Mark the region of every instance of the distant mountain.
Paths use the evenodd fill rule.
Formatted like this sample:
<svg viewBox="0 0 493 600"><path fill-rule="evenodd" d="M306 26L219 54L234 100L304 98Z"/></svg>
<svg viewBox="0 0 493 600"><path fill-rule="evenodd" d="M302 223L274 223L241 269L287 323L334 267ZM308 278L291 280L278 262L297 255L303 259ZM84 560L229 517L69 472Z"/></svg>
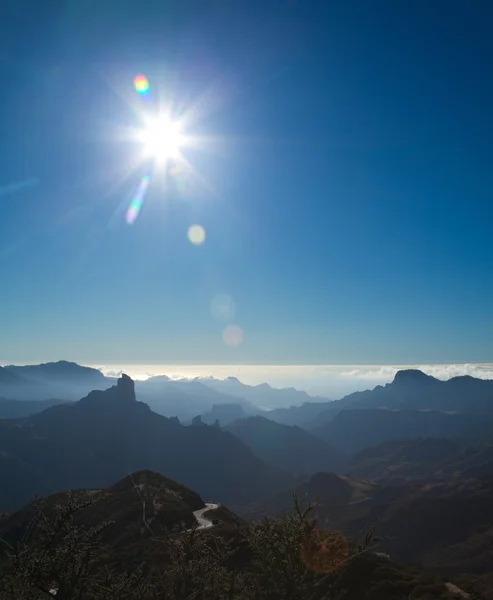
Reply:
<svg viewBox="0 0 493 600"><path fill-rule="evenodd" d="M285 425L296 425L302 427L310 427L317 421L320 415L326 413L334 403L333 401L319 402L306 402L299 406L291 406L288 408L277 408L264 413L269 419Z"/></svg>
<svg viewBox="0 0 493 600"><path fill-rule="evenodd" d="M197 380L172 380L164 376L150 378L144 381L136 382L136 389L139 400L146 402L154 411L167 417L176 416L182 421L188 421L198 414L204 414L211 410L213 406L226 405L235 405L241 408L245 415L256 414L259 410L256 406L244 399L215 390Z"/></svg>
<svg viewBox="0 0 493 600"><path fill-rule="evenodd" d="M493 435L493 415L455 413L433 410L398 410L385 408L345 410L339 412L332 421L315 428L312 432L333 445L339 450L350 454L358 452L364 448L389 440L418 437L451 437L475 439L488 437Z"/></svg>
<svg viewBox="0 0 493 600"><path fill-rule="evenodd" d="M19 366L9 365L0 370L0 396L14 400L29 401L45 400L51 398L67 401L77 399L95 388L105 389L111 385L113 380L105 377L101 372L96 369L81 366L75 363L64 361L34 365Z"/></svg>
<svg viewBox="0 0 493 600"><path fill-rule="evenodd" d="M382 407L415 410L453 411L464 413L487 414L493 414L493 380L486 380L465 376L455 377L445 381L439 380L418 370L411 369L398 371L392 382L383 386L377 386L372 390L357 392L348 395L341 399L330 404L325 412L318 415L315 421L319 424L331 421L341 410L357 408L378 408ZM313 422L309 427L313 427L317 424Z"/></svg>
<svg viewBox="0 0 493 600"><path fill-rule="evenodd" d="M228 390L228 393L249 399L257 405L269 408L278 407L264 414L271 420L288 425L298 425L310 431L330 422L343 410L361 408L383 408L418 410L451 411L464 413L493 414L493 380L485 380L466 376L456 377L444 382L413 368L397 372L392 382L383 386L377 386L373 389L350 394L339 400L332 401L322 398L314 398L296 390L276 390L264 384L257 386L246 386L234 378L228 378L224 380L203 379L204 383L217 389Z"/></svg>
<svg viewBox="0 0 493 600"><path fill-rule="evenodd" d="M220 404L218 405L214 404L210 411L201 415L203 423L212 424L217 422L219 425L224 426L229 425L235 421L246 418L247 414L240 404Z"/></svg>
<svg viewBox="0 0 493 600"><path fill-rule="evenodd" d="M79 365L74 362L62 361L33 365L18 366L12 365L4 367L6 371L23 379L35 383L68 381L72 384L84 384L97 385L102 383L106 383L106 378L99 370L92 368Z"/></svg>
<svg viewBox="0 0 493 600"><path fill-rule="evenodd" d="M0 367L0 397L21 401L39 401L53 398L60 402L72 401L80 399L94 389L107 389L115 383L115 379L103 375L99 370L65 361L35 365ZM137 395L139 399L147 403L156 412L168 417L177 416L183 421L191 420L194 416L211 410L213 405L228 404L236 404L242 407L246 415L259 413L259 409L249 401L217 391L197 380L173 380L165 375L159 375L136 383ZM23 413L27 408L20 411Z"/></svg>
<svg viewBox="0 0 493 600"><path fill-rule="evenodd" d="M292 476L286 472L267 465L251 453L247 446L231 434L209 426L185 427L175 421L153 413L147 405L136 401L133 380L123 375L115 386L105 391L94 391L78 402L53 407L33 416L16 426L0 420L0 446L9 465L14 461L21 462L29 478L14 477L7 489L3 485L0 497L2 510L10 510L28 501L26 489L31 493L34 486L29 481L42 482L38 492L42 494L77 488L98 488L107 486L130 472L148 469L165 474L195 489L209 498L232 505L250 503L290 484Z"/></svg>
<svg viewBox="0 0 493 600"><path fill-rule="evenodd" d="M396 484L408 482L434 482L462 480L487 476L493 473L493 438L478 440L439 438L418 438L389 441L363 450L354 456L347 468L347 473L354 477L369 479L385 484Z"/></svg>
<svg viewBox="0 0 493 600"><path fill-rule="evenodd" d="M256 416L234 422L225 429L243 441L252 451L255 455L267 463L299 475L308 475L321 470L339 471L345 463L345 457L326 442L295 426L288 426L277 423L264 417Z"/></svg>
<svg viewBox="0 0 493 600"><path fill-rule="evenodd" d="M244 384L235 377L229 377L223 380L212 378L202 378L198 380L205 385L217 391L240 398L247 400L262 409L271 409L293 405L298 406L304 403L318 401L323 402L327 402L327 398L320 398L311 396L305 392L292 388L277 389L272 387L266 383L252 386Z"/></svg>
<svg viewBox="0 0 493 600"><path fill-rule="evenodd" d="M63 401L52 399L36 401L27 401L9 400L4 398L0 398L0 419L12 419L23 418L42 411L49 407L63 403Z"/></svg>
<svg viewBox="0 0 493 600"><path fill-rule="evenodd" d="M19 376L12 372L7 368L0 366L0 386L14 386L22 383L22 379Z"/></svg>

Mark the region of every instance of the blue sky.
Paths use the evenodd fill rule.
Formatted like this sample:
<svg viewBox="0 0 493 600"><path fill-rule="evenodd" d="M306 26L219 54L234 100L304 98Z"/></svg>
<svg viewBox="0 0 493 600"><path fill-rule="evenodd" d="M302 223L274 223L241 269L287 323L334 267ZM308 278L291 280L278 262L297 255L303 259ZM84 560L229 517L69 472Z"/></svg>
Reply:
<svg viewBox="0 0 493 600"><path fill-rule="evenodd" d="M18 362L64 358L86 362L171 362L279 364L484 362L493 360L493 245L491 234L493 118L492 39L493 9L488 2L425 1L271 1L93 2L12 3L2 24L0 73L4 87L0 99L0 360ZM196 148L182 150L195 171L185 178L154 175L139 217L129 226L124 215L148 163L129 169L139 156L139 146L122 139L122 128L137 125L139 111L147 110L131 86L137 72L149 77L152 101L172 100L177 112L190 118L189 133L209 140ZM234 299L235 312L219 322L211 312L211 300L220 293ZM235 347L224 343L222 333L227 324L242 327L243 341ZM196 247L187 239L187 229L195 223L206 229L206 243Z"/></svg>

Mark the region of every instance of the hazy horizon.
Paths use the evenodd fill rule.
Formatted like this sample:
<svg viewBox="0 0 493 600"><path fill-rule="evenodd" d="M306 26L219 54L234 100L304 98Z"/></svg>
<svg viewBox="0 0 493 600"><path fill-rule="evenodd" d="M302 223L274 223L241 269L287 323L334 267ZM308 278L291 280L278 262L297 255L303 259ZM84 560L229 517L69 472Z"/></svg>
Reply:
<svg viewBox="0 0 493 600"><path fill-rule="evenodd" d="M292 387L316 396L322 396L334 400L353 392L368 389L391 382L399 369L418 369L439 379L445 380L457 376L467 375L484 379L493 379L493 363L471 363L429 364L417 363L411 364L375 365L368 364L338 365L253 365L215 364L153 363L100 363L80 362L79 364L101 370L106 376L115 377L125 373L137 380L144 380L151 376L165 375L173 379L203 377L213 377L219 379L230 377L236 377L243 383L250 385L266 383L276 388ZM28 362L18 362L0 361L1 367L9 364L24 365Z"/></svg>
<svg viewBox="0 0 493 600"><path fill-rule="evenodd" d="M211 376L221 379L232 376L249 385L267 383L277 388L290 387L305 391L312 395L318 395L333 399L338 399L346 394L367 389L390 382L398 370L415 368L440 379L448 379L455 376L468 375L484 379L493 379L493 363L435 364L367 365L216 365L138 364L118 365L88 365L99 369L108 375L119 375L122 371L139 380L154 375L164 374L171 377L204 377Z"/></svg>

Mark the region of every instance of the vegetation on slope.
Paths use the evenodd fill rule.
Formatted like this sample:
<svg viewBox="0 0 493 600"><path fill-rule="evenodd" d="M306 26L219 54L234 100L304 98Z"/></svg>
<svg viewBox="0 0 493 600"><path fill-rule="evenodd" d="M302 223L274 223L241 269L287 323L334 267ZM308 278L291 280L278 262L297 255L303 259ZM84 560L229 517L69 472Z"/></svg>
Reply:
<svg viewBox="0 0 493 600"><path fill-rule="evenodd" d="M4 544L0 553L0 600L45 600L56 595L57 600L296 600L355 600L446 599L454 597L439 578L417 570L398 566L386 559L375 555L372 535L366 535L359 543L349 543L342 534L319 528L311 515L311 508L295 497L294 510L280 519L268 519L250 526L232 524L220 534L216 528L201 531L179 528L153 528L143 514L114 510L120 504L107 504L104 494L91 496L83 492L52 500L47 511L40 505L30 516L20 537ZM124 500L132 488L138 498L149 483L149 494L170 485L169 479L160 483L158 474L142 473L113 487L113 494ZM122 539L128 528L133 534Z"/></svg>

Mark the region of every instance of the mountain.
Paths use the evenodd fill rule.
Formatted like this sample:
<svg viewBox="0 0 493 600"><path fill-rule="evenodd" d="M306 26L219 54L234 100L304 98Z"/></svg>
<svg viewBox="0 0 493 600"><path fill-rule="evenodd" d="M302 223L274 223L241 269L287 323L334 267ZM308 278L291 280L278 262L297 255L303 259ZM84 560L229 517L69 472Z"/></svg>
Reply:
<svg viewBox="0 0 493 600"><path fill-rule="evenodd" d="M324 441L298 427L278 424L264 417L257 416L235 421L224 429L228 431L244 442L256 456L269 464L289 471L293 473L306 475L323 470L339 471L345 463L345 457Z"/></svg>
<svg viewBox="0 0 493 600"><path fill-rule="evenodd" d="M198 414L204 414L211 410L213 406L232 405L240 407L245 415L256 414L259 409L251 403L243 399L217 391L196 380L172 380L165 376L157 376L136 383L136 389L139 400L146 402L154 411L167 417L176 416L182 421L188 421Z"/></svg>
<svg viewBox="0 0 493 600"><path fill-rule="evenodd" d="M313 426L321 414L326 413L334 401L328 401L324 402L320 402L305 402L299 406L291 406L287 408L277 408L264 413L269 419L285 425L296 425L302 427L306 427Z"/></svg>
<svg viewBox="0 0 493 600"><path fill-rule="evenodd" d="M369 479L386 484L397 484L407 482L435 482L463 480L486 476L493 473L493 438L475 441L463 439L435 438L410 439L394 440L364 449L353 457L346 470L350 476Z"/></svg>
<svg viewBox="0 0 493 600"><path fill-rule="evenodd" d="M117 549L149 538L149 530L142 527L142 512L144 503L146 521L156 538L176 526L183 528L193 526L196 522L193 512L204 507L204 501L197 493L159 474L149 471L142 471L133 474L114 484L102 489L73 490L71 494L81 502L90 502L86 509L76 514L74 525L95 527L105 520L115 520L117 526L110 527L107 540ZM37 499L0 522L0 537L11 544L20 540L24 534L26 527L42 504L45 511L51 512L55 504L68 501L67 493L59 493L48 496L45 500Z"/></svg>
<svg viewBox="0 0 493 600"><path fill-rule="evenodd" d="M78 488L102 488L123 477L130 472L148 469L164 474L191 487L208 498L231 505L248 504L291 483L293 477L286 472L267 465L251 453L247 446L231 434L209 426L187 427L153 412L146 404L136 401L133 381L124 375L118 381L116 386L104 391L94 391L80 401L50 408L16 425L5 421L0 421L0 447L5 455L4 460L21 462L29 476L14 478L9 488L2 487L2 509L9 510L28 501L26 488L32 493L32 487L37 487L40 494Z"/></svg>
<svg viewBox="0 0 493 600"><path fill-rule="evenodd" d="M228 425L237 420L246 418L247 414L240 404L220 404L218 405L214 404L210 411L202 415L201 415L203 423L212 424L217 423L220 425Z"/></svg>
<svg viewBox="0 0 493 600"><path fill-rule="evenodd" d="M0 419L12 419L23 418L44 410L52 406L62 403L63 401L54 399L50 400L28 401L9 400L4 398L0 398Z"/></svg>
<svg viewBox="0 0 493 600"><path fill-rule="evenodd" d="M371 482L358 480L342 475L326 472L321 472L312 475L290 489L284 490L265 502L260 503L244 514L244 517L258 519L263 515L280 516L292 509L294 493L299 499L303 498L314 505L313 512L318 521L331 529L341 529L353 539L357 539L365 529L373 525L376 517L380 516L397 499L405 495L407 491L406 486L382 486Z"/></svg>
<svg viewBox="0 0 493 600"><path fill-rule="evenodd" d="M0 386L14 386L22 383L22 379L8 369L0 366Z"/></svg>
<svg viewBox="0 0 493 600"><path fill-rule="evenodd" d="M455 377L446 381L439 380L416 369L399 370L391 383L369 390L352 393L339 400L332 401L322 398L314 398L296 390L276 390L264 384L257 386L246 386L233 377L224 380L202 379L205 384L237 396L247 398L259 406L273 409L266 414L261 412L271 420L288 425L298 425L310 431L332 421L342 410L361 408L384 408L415 410L451 411L464 413L493 414L493 380L484 380L467 376Z"/></svg>
<svg viewBox="0 0 493 600"><path fill-rule="evenodd" d="M397 372L392 382L383 386L377 386L373 389L350 394L341 399L330 404L317 418L318 424L329 422L341 411L348 408L392 408L416 410L454 411L464 413L487 414L493 414L493 380L487 380L466 376L455 377L445 381L439 380L416 369L408 369ZM310 427L315 427L316 423L312 423Z"/></svg>
<svg viewBox="0 0 493 600"><path fill-rule="evenodd" d="M212 378L199 378L201 383L217 391L249 401L260 408L266 410L293 405L297 406L305 403L318 401L323 402L327 402L327 398L320 398L311 396L305 392L292 388L277 389L272 387L266 383L252 386L244 384L235 377L229 377L223 380Z"/></svg>
<svg viewBox="0 0 493 600"><path fill-rule="evenodd" d="M93 368L82 366L72 362L63 361L44 363L45 364L19 366L11 365L4 367L6 371L24 380L30 381L34 383L55 382L61 382L66 381L73 385L80 384L98 385L106 382L105 376L98 370Z"/></svg>
<svg viewBox="0 0 493 600"><path fill-rule="evenodd" d="M424 485L403 496L381 514L379 520L379 530L385 538L384 546L389 553L402 561L415 563L447 573L472 572L483 573L492 571L493 544L491 533L491 525L493 517L493 476L483 478Z"/></svg>
<svg viewBox="0 0 493 600"><path fill-rule="evenodd" d="M104 376L99 370L79 365L75 363L64 361L45 363L46 364L19 366L11 365L3 367L0 372L0 395L13 400L29 401L45 400L49 398L55 398L66 401L78 399L96 387L104 389L111 385L112 380Z"/></svg>
<svg viewBox="0 0 493 600"><path fill-rule="evenodd" d="M288 511L294 493L315 503L314 512L320 522L326 522L328 527L341 530L352 539L357 538L365 528L375 525L375 533L380 540L379 551L386 553L394 560L422 566L448 576L460 573L479 574L493 574L493 540L491 526L493 518L493 476L449 482L430 483L423 485L383 486L328 473L321 473L315 475L291 490L276 495L272 500L257 507L251 516L257 517L263 514L281 515Z"/></svg>
<svg viewBox="0 0 493 600"><path fill-rule="evenodd" d="M39 401L54 398L61 402L78 400L94 389L106 389L114 385L115 379L103 375L99 370L65 361L33 365L0 367L0 397L21 401ZM156 412L168 417L177 416L183 421L189 420L196 415L209 411L214 405L227 404L235 404L241 406L247 415L259 413L259 409L249 401L213 389L197 380L173 380L163 374L136 383L138 399L147 403ZM27 407L20 412L28 411Z"/></svg>
<svg viewBox="0 0 493 600"><path fill-rule="evenodd" d="M444 479L444 475L441 471L445 465L457 471L461 453L466 446L465 440L445 438L430 438L423 437L417 438L395 440L384 442L362 450L353 457L346 470L347 475L360 479L366 479L387 484L400 484L415 481ZM493 472L493 454L492 452L490 467Z"/></svg>
<svg viewBox="0 0 493 600"><path fill-rule="evenodd" d="M493 436L493 415L483 415L475 413L454 413L435 410L418 410L379 408L373 409L360 409L342 410L332 420L310 431L327 441L341 451L350 454L358 452L364 448L384 441L402 438L425 437L453 437L473 439Z"/></svg>
<svg viewBox="0 0 493 600"><path fill-rule="evenodd" d="M314 600L343 597L347 600L394 600L400 598L450 600L466 593L438 576L413 567L399 565L373 551L362 552L360 547L345 543L343 550L328 543L331 539L300 513L292 513L288 518L248 525L222 506L205 514L212 526L201 530L189 530L200 518L193 513L204 508L204 501L197 493L159 474L141 470L104 489L82 489L38 499L17 512L0 519L0 538L8 543L0 545L0 567L2 571L1 600L57 596L69 598L120 600L136 600L144 598L207 598L211 600L274 598L310 598ZM339 493L344 504L347 494L345 483L341 481ZM334 564L334 548L341 558ZM326 482L331 487L334 483L329 477ZM320 559L331 560L328 565Z"/></svg>

